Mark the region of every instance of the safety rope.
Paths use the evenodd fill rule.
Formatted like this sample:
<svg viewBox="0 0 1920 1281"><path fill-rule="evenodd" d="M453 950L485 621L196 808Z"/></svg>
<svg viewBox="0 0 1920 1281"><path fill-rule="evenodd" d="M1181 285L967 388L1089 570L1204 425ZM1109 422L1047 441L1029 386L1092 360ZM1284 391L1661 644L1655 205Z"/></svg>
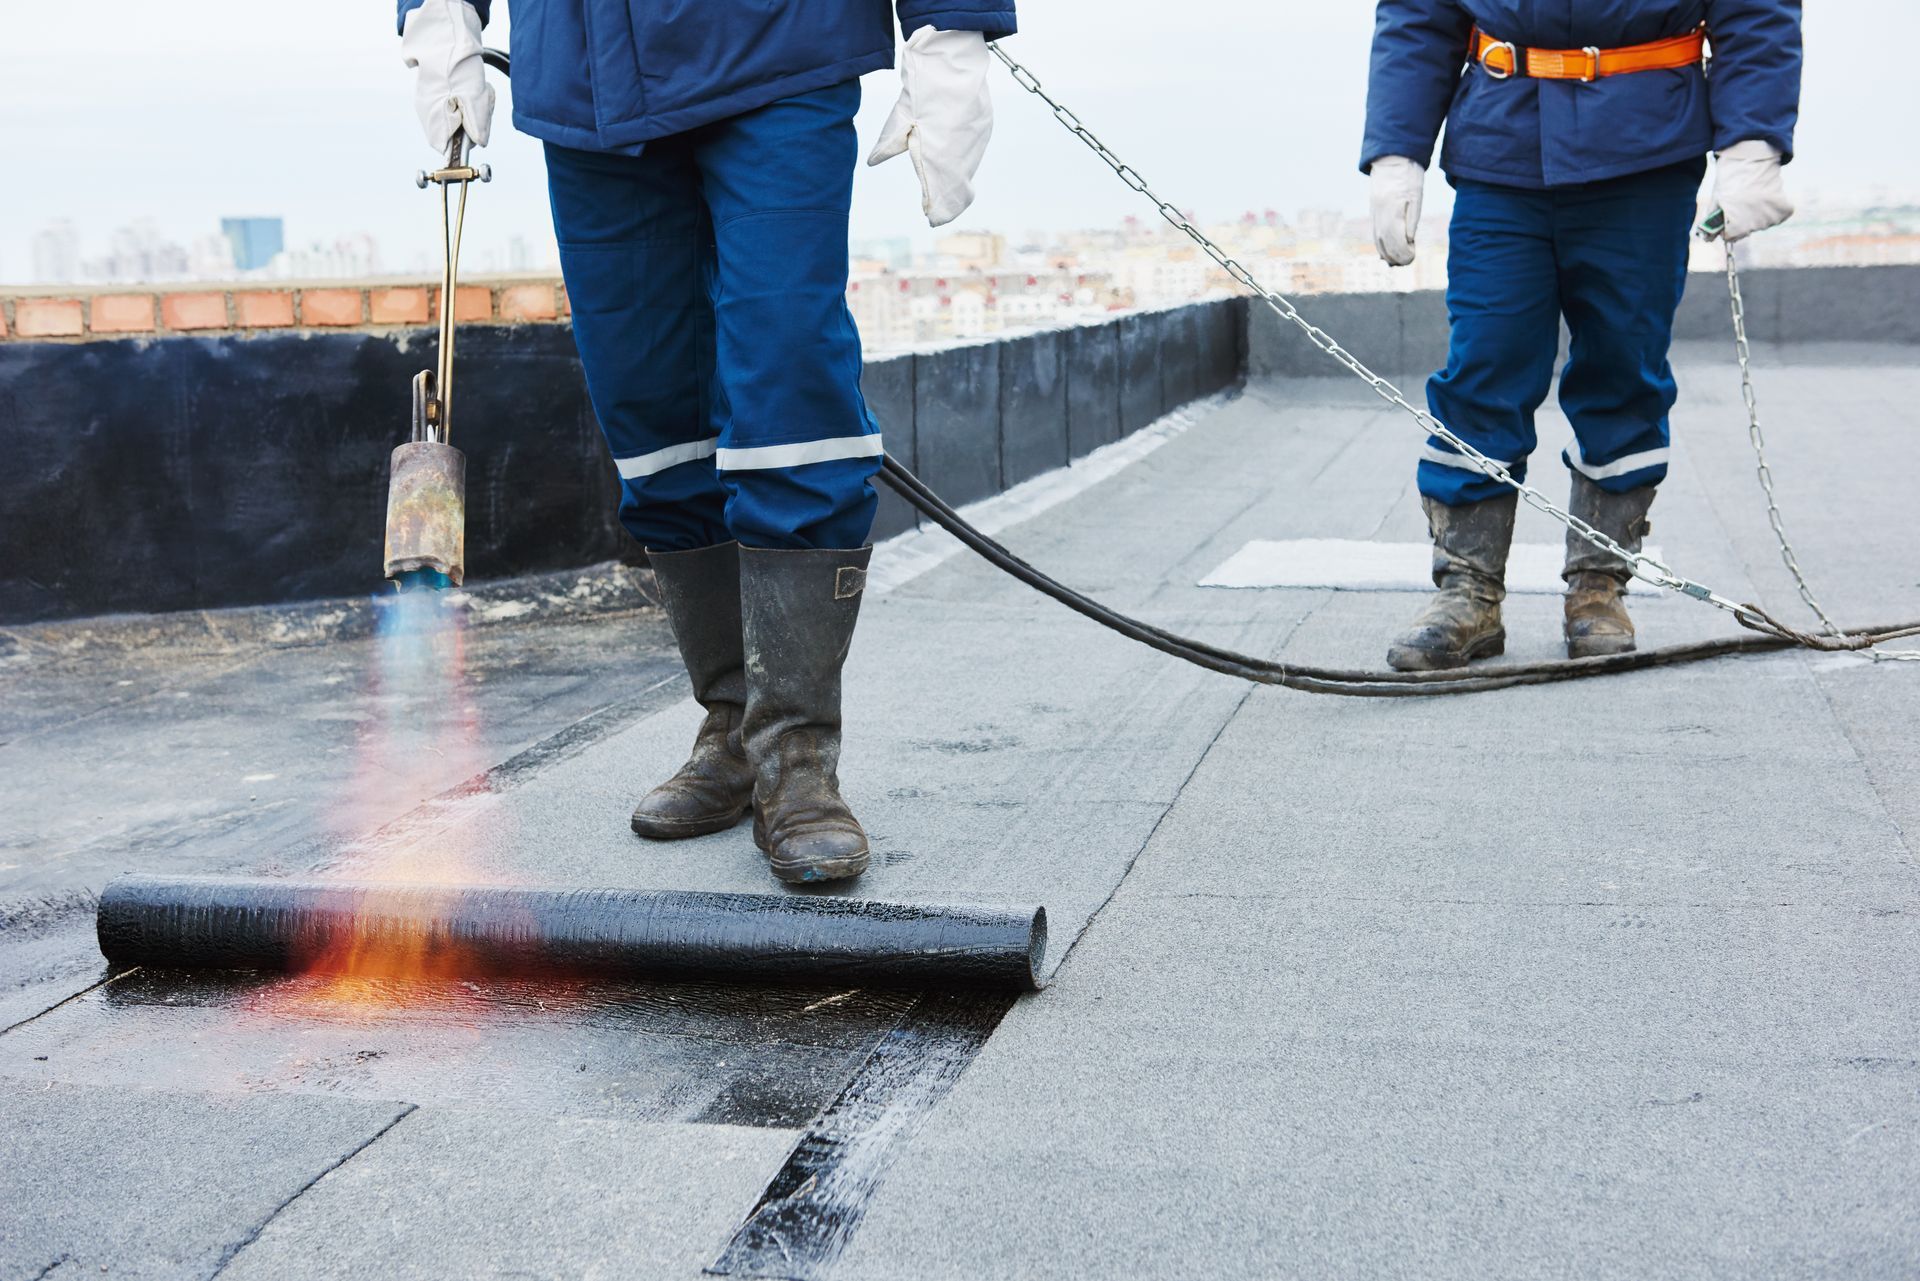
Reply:
<svg viewBox="0 0 1920 1281"><path fill-rule="evenodd" d="M1129 188L1147 197L1167 222L1191 240L1235 281L1260 299L1282 319L1296 326L1320 350L1366 383L1377 394L1415 419L1428 433L1447 443L1484 474L1516 491L1523 500L1584 539L1621 560L1636 578L1705 602L1734 616L1743 626L1793 645L1824 651L1859 651L1901 636L1920 635L1920 623L1877 632L1839 632L1823 635L1805 632L1781 622L1757 604L1736 602L1681 574L1644 551L1631 551L1512 475L1505 466L1472 446L1429 412L1413 405L1394 383L1376 373L1303 316L1290 300L1265 286L1181 213L1177 206L1157 194L1139 173L1096 137L1069 108L1045 91L1037 77L993 41L988 47L1009 70L1016 83L1046 104L1059 122L1100 158Z"/></svg>

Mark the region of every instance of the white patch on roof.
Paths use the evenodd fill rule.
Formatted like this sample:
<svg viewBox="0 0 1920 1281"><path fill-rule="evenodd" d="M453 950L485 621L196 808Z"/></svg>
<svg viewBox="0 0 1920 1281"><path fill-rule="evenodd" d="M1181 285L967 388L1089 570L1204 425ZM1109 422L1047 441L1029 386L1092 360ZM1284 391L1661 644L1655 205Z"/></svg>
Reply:
<svg viewBox="0 0 1920 1281"><path fill-rule="evenodd" d="M1360 591L1395 591L1422 592L1432 590L1430 543L1399 543L1336 539L1252 540L1200 581L1200 586L1228 588L1297 588ZM1523 543L1511 548L1506 585L1511 593L1561 594L1565 588L1561 575L1565 552L1562 544ZM1644 583L1635 583L1632 590L1651 593L1656 589ZM1663 560L1659 547L1647 546L1646 553Z"/></svg>

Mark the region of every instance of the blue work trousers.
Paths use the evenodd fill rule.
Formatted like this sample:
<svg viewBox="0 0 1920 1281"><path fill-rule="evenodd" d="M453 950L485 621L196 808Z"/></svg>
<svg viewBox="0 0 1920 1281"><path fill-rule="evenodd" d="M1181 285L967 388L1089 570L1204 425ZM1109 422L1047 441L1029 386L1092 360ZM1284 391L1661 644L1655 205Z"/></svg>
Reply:
<svg viewBox="0 0 1920 1281"><path fill-rule="evenodd" d="M550 197L576 340L591 400L622 480L621 520L643 547L662 551L687 550L729 541L762 548L852 548L867 542L877 501L871 482L883 459L880 432L861 395L861 345L845 300L858 81L851 80L646 144L638 156L546 146Z"/></svg>
<svg viewBox="0 0 1920 1281"><path fill-rule="evenodd" d="M1669 454L1669 416L1677 391L1668 359L1673 323L1685 284L1689 234L1705 163L1703 158L1634 175L1572 187L1532 191L1459 178L1452 221L1447 299L1451 327L1448 366L1427 382L1428 408L1447 427L1522 480L1536 441L1534 415L1551 388L1563 316L1570 336L1569 356L1561 377L1560 402L1576 438L1562 456L1567 466L1616 494L1664 480ZM1482 501L1505 490L1436 437L1429 437L1418 467L1419 492L1452 506Z"/></svg>

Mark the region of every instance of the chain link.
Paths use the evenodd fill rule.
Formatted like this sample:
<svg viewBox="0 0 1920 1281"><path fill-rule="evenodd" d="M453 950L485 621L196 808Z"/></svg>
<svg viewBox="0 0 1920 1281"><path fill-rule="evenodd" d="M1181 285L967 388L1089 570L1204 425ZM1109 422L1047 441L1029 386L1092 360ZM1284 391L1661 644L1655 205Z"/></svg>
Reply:
<svg viewBox="0 0 1920 1281"><path fill-rule="evenodd" d="M1783 563L1791 574L1802 602L1819 620L1827 636L1840 637L1844 632L1820 604L1797 560L1797 554L1786 533L1767 456L1751 368L1751 354L1743 296L1733 243L1723 241L1726 280L1728 286L1736 354L1740 369L1742 394L1748 418L1748 436L1755 457L1757 478L1765 496L1769 522L1776 537ZM1920 661L1920 652L1869 652L1868 656L1878 661Z"/></svg>
<svg viewBox="0 0 1920 1281"><path fill-rule="evenodd" d="M1325 332L1309 322L1286 297L1266 288L1242 265L1190 221L1173 203L1159 196L1136 171L1095 136L1073 112L1050 95L1035 76L995 43L989 46L1023 89L1043 100L1061 124L1088 146L1127 186L1151 199L1164 220L1190 239L1232 279L1258 297L1281 318L1298 327L1312 344L1364 381L1376 394L1411 415L1436 438L1447 443L1488 476L1516 490L1526 502L1629 565L1636 577L1711 603L1734 614L1747 614L1746 608L1679 574L1652 556L1629 550L1513 476L1507 468L1462 439L1425 409L1415 407L1391 381L1373 371Z"/></svg>
<svg viewBox="0 0 1920 1281"><path fill-rule="evenodd" d="M1743 400L1747 411L1749 439L1755 456L1758 479L1766 498L1768 518L1779 545L1782 560L1794 579L1799 595L1810 611L1816 615L1828 635L1840 635L1841 630L1816 599L1808 582L1797 562L1796 554L1785 532L1782 514L1777 504L1774 482L1765 451L1765 443L1752 376L1750 345L1746 330L1744 303L1733 245L1723 242L1726 275L1729 291L1736 353L1740 369Z"/></svg>
<svg viewBox="0 0 1920 1281"><path fill-rule="evenodd" d="M1644 552L1631 551L1512 475L1507 467L1478 450L1427 411L1412 404L1395 384L1375 372L1302 315L1288 298L1267 288L1167 200L1152 189L1142 176L1090 131L1072 111L1046 91L1038 78L996 43L988 44L1019 86L1045 103L1057 120L1100 158L1128 187L1151 199L1162 218L1192 241L1232 279L1260 299L1278 316L1297 327L1314 346L1365 382L1376 394L1411 416L1432 435L1448 444L1486 475L1516 491L1526 503L1625 563L1635 577L1705 602L1733 615L1747 627L1822 650L1858 649L1869 643L1840 633L1815 605L1831 633L1819 638L1779 623L1759 607L1737 603L1686 577Z"/></svg>

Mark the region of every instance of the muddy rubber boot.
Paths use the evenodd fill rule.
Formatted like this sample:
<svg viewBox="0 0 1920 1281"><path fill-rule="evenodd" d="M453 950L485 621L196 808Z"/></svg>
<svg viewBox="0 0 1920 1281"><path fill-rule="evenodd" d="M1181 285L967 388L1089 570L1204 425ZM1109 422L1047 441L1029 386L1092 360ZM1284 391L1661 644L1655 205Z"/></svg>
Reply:
<svg viewBox="0 0 1920 1281"><path fill-rule="evenodd" d="M1563 577L1569 586L1564 599L1564 630L1569 658L1579 658L1627 653L1636 649L1635 629L1624 600L1624 590L1633 574L1625 561L1569 531ZM1657 488L1649 485L1620 494L1609 493L1578 472L1573 474L1570 512L1632 552L1639 552L1651 527L1647 516Z"/></svg>
<svg viewBox="0 0 1920 1281"><path fill-rule="evenodd" d="M865 832L839 794L837 770L841 739L842 670L857 620L871 550L779 550L744 548L740 550L742 612L748 689L744 741L756 773L754 835L776 878L793 883L814 883L855 877L867 868L870 852Z"/></svg>
<svg viewBox="0 0 1920 1281"><path fill-rule="evenodd" d="M662 602L693 686L694 696L708 712L687 761L674 776L648 793L633 813L631 827L637 834L657 840L679 839L725 830L737 824L751 803L754 778L742 739L747 692L741 618L739 546L732 542L692 551L649 553Z"/></svg>
<svg viewBox="0 0 1920 1281"><path fill-rule="evenodd" d="M1505 637L1500 608L1505 596L1504 576L1513 533L1518 494L1511 492L1479 502L1455 507L1422 497L1434 544L1432 577L1438 588L1405 632L1392 643L1386 659L1398 671L1424 671L1460 668L1475 660L1503 654Z"/></svg>

